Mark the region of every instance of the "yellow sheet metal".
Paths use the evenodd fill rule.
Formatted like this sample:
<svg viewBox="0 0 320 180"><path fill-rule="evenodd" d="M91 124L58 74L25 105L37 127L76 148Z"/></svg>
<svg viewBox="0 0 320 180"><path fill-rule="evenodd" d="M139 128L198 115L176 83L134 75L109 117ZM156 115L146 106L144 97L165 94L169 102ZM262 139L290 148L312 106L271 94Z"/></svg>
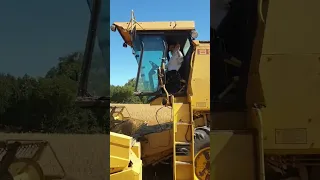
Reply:
<svg viewBox="0 0 320 180"><path fill-rule="evenodd" d="M127 168L130 160L131 143L132 139L131 137L120 134L115 133L111 132L110 137L110 173L113 173L121 171Z"/></svg>
<svg viewBox="0 0 320 180"><path fill-rule="evenodd" d="M113 180L121 180L125 179L136 180L142 180L142 160L140 159L141 155L141 152L140 143L133 143L132 141L132 137L126 136L124 135L111 132L110 137L110 179Z"/></svg>

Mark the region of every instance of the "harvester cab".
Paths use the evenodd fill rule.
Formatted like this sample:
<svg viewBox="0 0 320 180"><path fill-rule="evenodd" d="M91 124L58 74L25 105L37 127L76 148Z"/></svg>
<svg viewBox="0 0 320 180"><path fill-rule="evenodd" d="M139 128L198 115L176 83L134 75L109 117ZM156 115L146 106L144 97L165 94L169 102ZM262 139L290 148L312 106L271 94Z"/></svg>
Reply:
<svg viewBox="0 0 320 180"><path fill-rule="evenodd" d="M148 96L150 102L159 97L163 96L168 98L171 94L177 96L186 95L186 88L189 75L189 66L194 46L193 41L197 36L197 32L195 30L195 23L191 21L154 22L136 22L134 14L132 10L130 22L116 22L111 25L111 30L119 32L124 41L123 47L131 46L132 52L138 64L138 68L136 80L135 95L142 96ZM166 74L167 70L166 65L170 58L169 45L179 44L181 53L183 54L183 62L175 77L177 80L173 81L166 78ZM176 91L172 91L173 87L178 87Z"/></svg>

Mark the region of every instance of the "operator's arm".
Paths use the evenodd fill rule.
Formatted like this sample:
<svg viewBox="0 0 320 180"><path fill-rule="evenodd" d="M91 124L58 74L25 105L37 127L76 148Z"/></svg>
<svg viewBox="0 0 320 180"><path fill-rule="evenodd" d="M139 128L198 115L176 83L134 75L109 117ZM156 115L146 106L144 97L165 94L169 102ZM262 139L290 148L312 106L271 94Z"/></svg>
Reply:
<svg viewBox="0 0 320 180"><path fill-rule="evenodd" d="M183 60L183 55L181 51L178 49L177 52L177 58L180 64L181 63L182 63L184 59Z"/></svg>
<svg viewBox="0 0 320 180"><path fill-rule="evenodd" d="M184 59L183 60L183 55L181 51L180 52L179 48L175 48L172 54L172 56L169 61L168 64L168 71L174 70L178 71Z"/></svg>
<svg viewBox="0 0 320 180"><path fill-rule="evenodd" d="M179 58L183 57L183 55L181 51L179 50L178 49L177 54Z"/></svg>

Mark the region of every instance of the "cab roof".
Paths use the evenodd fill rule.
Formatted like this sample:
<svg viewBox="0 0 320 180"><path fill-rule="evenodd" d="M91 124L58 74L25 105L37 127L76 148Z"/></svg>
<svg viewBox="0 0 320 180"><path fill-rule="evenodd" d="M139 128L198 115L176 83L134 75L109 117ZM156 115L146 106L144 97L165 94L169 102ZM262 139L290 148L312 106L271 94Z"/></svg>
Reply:
<svg viewBox="0 0 320 180"><path fill-rule="evenodd" d="M137 22L132 25L132 23L130 22L114 22L113 25L120 34L124 41L127 45L132 46L131 35L130 37L130 32L133 28L134 25L136 29L136 31L165 31L184 30L186 31L191 30L189 31L195 30L195 22L193 21L165 21L163 22Z"/></svg>

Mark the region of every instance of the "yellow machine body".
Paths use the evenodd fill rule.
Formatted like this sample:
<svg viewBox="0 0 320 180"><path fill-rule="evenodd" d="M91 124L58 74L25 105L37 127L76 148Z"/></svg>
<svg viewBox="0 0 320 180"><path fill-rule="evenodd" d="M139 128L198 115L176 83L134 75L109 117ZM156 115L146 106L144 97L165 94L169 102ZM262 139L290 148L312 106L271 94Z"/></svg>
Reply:
<svg viewBox="0 0 320 180"><path fill-rule="evenodd" d="M308 0L304 2L294 1L271 1L269 4L261 56L259 70L266 106L262 113L264 121L263 125L265 139L264 144L266 153L270 153L274 150L281 150L291 154L320 153L320 140L318 137L318 127L320 127L320 107L318 104L320 100L319 94L320 90L320 36L318 32L320 31L320 23L313 17L320 17L320 12L315 9L320 5L320 2L313 0ZM286 12L287 15L279 15L286 3L291 3Z"/></svg>
<svg viewBox="0 0 320 180"><path fill-rule="evenodd" d="M253 42L250 66L248 72L248 83L246 91L246 111L240 112L217 112L211 115L214 122L211 126L211 146L216 148L211 148L211 180L217 180L222 179L226 180L239 179L253 180L258 179L262 180L269 179L277 180L282 179L317 180L320 176L320 141L318 132L320 115L319 97L320 87L320 24L316 17L320 16L319 8L320 2L315 0L299 1L283 1L270 0L256 2L256 9L257 13L255 35ZM225 173L226 169L234 173Z"/></svg>
<svg viewBox="0 0 320 180"><path fill-rule="evenodd" d="M316 20L320 13L316 8L320 5L320 1L308 0L303 2L297 1L270 1L268 4L268 11L266 15L264 35L260 60L259 71L266 108L262 109L263 125L263 143L266 162L272 162L276 164L280 161L292 161L299 168L300 178L311 180L319 179L320 175L320 140L319 131L320 107L318 104L320 100L319 91L320 93L320 37L319 33L320 27L320 23ZM284 7L286 7L286 14L281 13ZM290 166L293 163L283 163Z"/></svg>
<svg viewBox="0 0 320 180"><path fill-rule="evenodd" d="M156 125L162 127L161 130L146 134L139 140L141 147L141 157L144 167L158 164L171 158L169 167L169 171L161 174L173 174L163 179L184 180L203 180L208 179L210 175L209 162L209 135L207 132L206 144L195 148L197 142L194 138L195 131L206 133L206 129L195 130L199 127L205 127L209 125L210 103L210 41L205 41L191 40L189 62L184 66L188 68L185 95L179 96L170 95L168 99L171 103L170 107L172 112L171 121L171 127L167 128L162 124ZM118 31L124 41L124 45L134 46L132 38L136 34L147 32L151 34L154 32L175 32L179 37L179 32L186 34L185 32L191 32L195 31L195 23L191 21L152 22L136 22L133 17L130 22L115 22L111 27L111 31ZM164 96L160 96L150 101L150 105L162 105ZM186 147L189 153L182 155L178 154L181 147ZM118 156L128 160L128 153ZM150 179L154 177L147 177L144 179ZM188 33L186 37L192 37ZM123 172L119 170L117 173ZM116 149L116 146L111 147ZM144 171L144 174L148 173Z"/></svg>
<svg viewBox="0 0 320 180"><path fill-rule="evenodd" d="M110 179L113 180L124 179L141 180L142 178L142 167L141 152L140 143L136 142L133 141L133 138L125 135L114 133L111 132L110 137Z"/></svg>

